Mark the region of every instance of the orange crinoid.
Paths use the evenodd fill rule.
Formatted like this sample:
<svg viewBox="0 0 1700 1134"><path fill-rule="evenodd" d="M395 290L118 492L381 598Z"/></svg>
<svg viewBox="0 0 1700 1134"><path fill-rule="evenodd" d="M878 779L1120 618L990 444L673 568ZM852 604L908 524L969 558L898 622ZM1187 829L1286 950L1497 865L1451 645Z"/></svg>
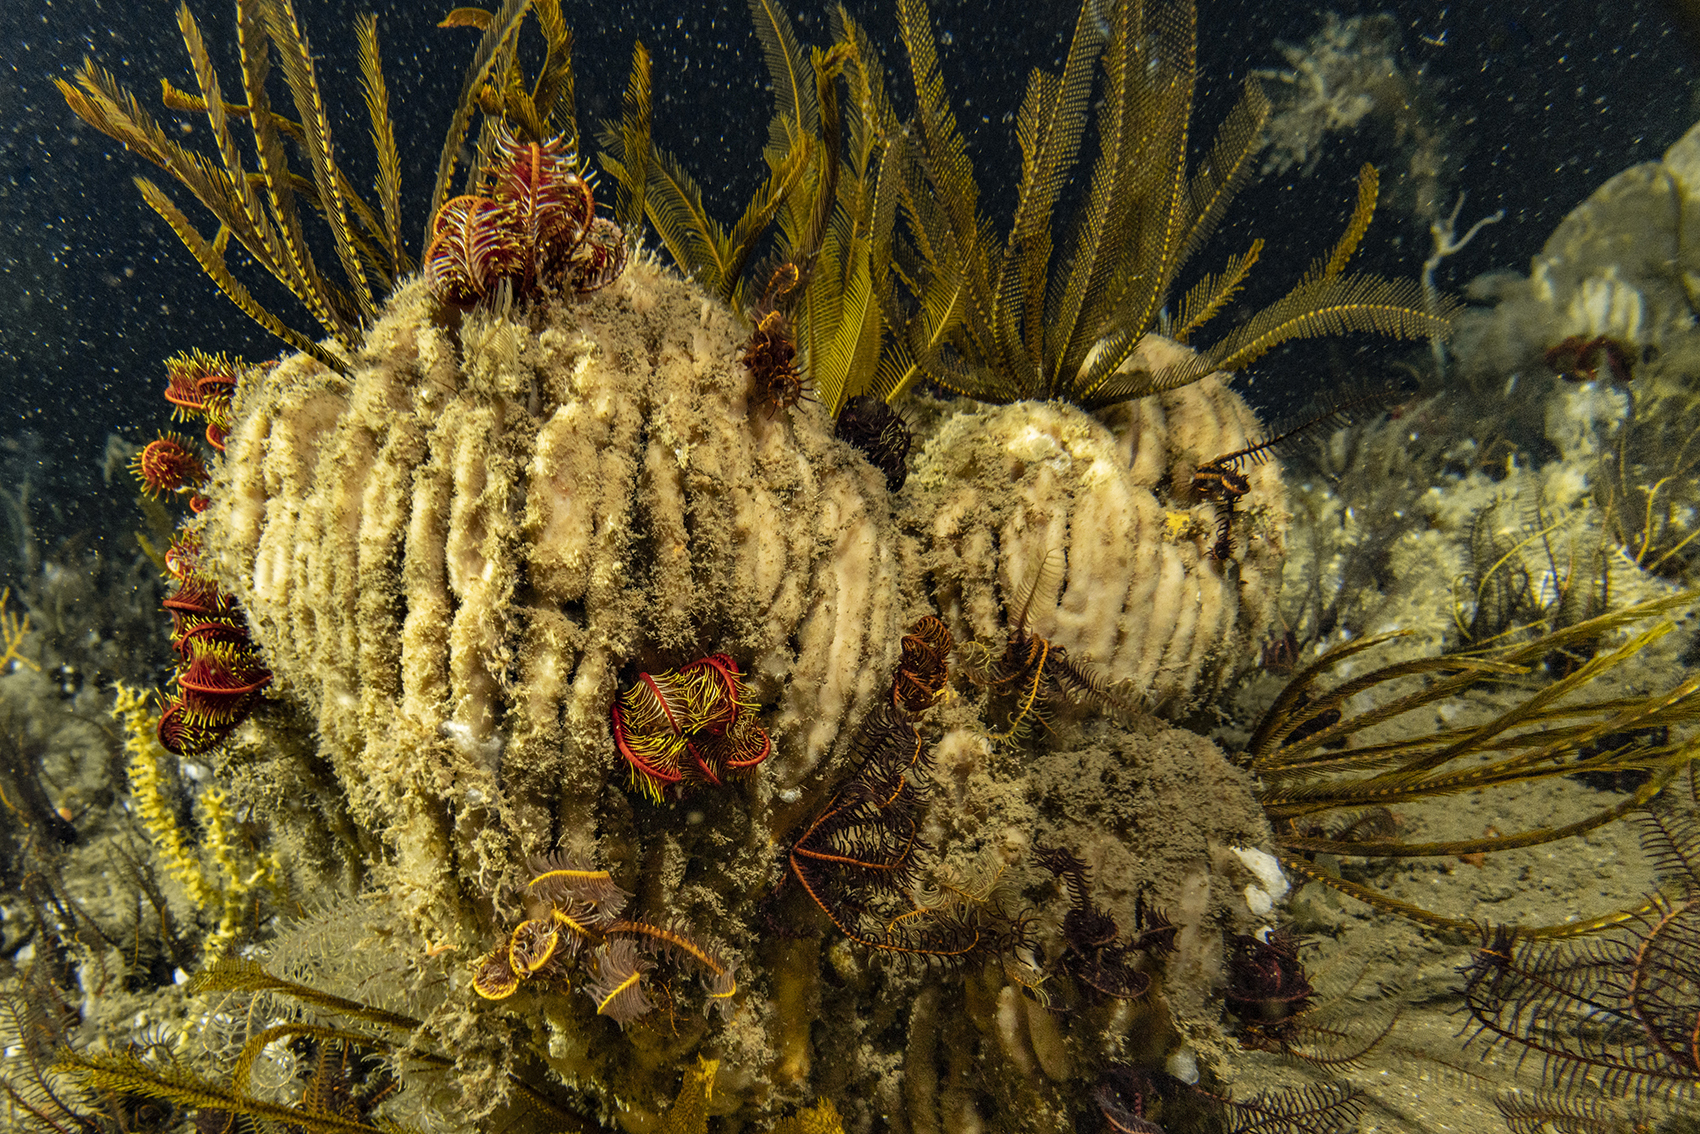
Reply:
<svg viewBox="0 0 1700 1134"><path fill-rule="evenodd" d="M621 916L630 894L613 883L610 873L558 855L532 861L533 875L526 888L529 917L517 925L497 947L474 961L473 991L485 1000L507 1000L525 983L570 985L569 968L594 969L594 977L581 971L577 984L595 1003L597 1012L624 1026L656 1007L645 991L645 975L656 968L658 959L697 968L707 977L707 1003L727 1008L738 987L732 969L719 955L677 927Z"/></svg>

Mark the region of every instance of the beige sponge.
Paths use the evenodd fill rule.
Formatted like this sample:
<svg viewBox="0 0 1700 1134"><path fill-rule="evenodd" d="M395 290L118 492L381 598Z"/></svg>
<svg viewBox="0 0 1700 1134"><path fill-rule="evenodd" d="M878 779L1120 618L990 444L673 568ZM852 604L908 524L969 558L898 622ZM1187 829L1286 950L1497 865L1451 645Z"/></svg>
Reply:
<svg viewBox="0 0 1700 1134"><path fill-rule="evenodd" d="M749 414L733 319L678 276L639 261L615 285L583 302L469 313L447 327L422 284L403 287L365 341L348 380L299 355L243 382L202 533L216 574L242 601L282 690L308 706L360 822L383 833L418 913L451 895L455 876L487 892L524 858L562 843L588 857L594 849L595 804L608 781L628 780L611 738L609 709L622 682L714 652L729 653L747 674L775 749L752 791L785 791L821 764L890 680L899 646L902 593L889 498L881 475L833 435L823 409L811 401L771 418Z"/></svg>
<svg viewBox="0 0 1700 1134"><path fill-rule="evenodd" d="M982 641L998 643L1034 587L1026 626L1166 711L1180 712L1216 690L1254 648L1272 623L1279 586L1287 515L1281 480L1274 462L1242 466L1251 486L1231 519L1232 556L1212 558L1222 513L1191 489L1196 467L1253 443L1261 434L1254 413L1214 374L1195 384L1094 415L1060 402L1023 402L964 413L948 419L922 451L902 517L921 547L921 566L948 622ZM1185 348L1152 336L1138 348L1129 365L1155 371L1183 357Z"/></svg>

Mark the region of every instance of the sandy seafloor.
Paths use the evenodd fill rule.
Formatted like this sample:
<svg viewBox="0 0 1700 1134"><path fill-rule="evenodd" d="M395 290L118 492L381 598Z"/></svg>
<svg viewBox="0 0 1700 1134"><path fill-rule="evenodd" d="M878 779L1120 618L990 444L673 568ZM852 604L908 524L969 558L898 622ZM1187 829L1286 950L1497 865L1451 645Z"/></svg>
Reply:
<svg viewBox="0 0 1700 1134"><path fill-rule="evenodd" d="M1359 1129L1365 1133L1432 1134L1504 1130L1504 1121L1493 1100L1509 1091L1533 1092L1545 1087L1540 1058L1470 1040L1476 1031L1459 998L1460 970L1479 941L1471 935L1432 933L1310 883L1296 891L1287 904L1290 923L1310 940L1304 956L1324 1010L1365 1011L1379 1023L1393 1004L1402 1006L1388 1037L1356 1064L1323 1072L1300 1061L1244 1052L1225 1061L1225 1078L1239 1093L1314 1079L1341 1079L1363 1090L1368 1104ZM1654 880L1633 827L1616 824L1559 845L1488 855L1480 866L1455 860L1348 867L1347 874L1401 900L1483 922L1546 925L1621 909L1627 897L1648 891ZM1505 830L1563 822L1610 801L1605 793L1580 793L1562 781L1512 793L1473 792L1427 808L1403 808L1401 833L1416 838L1471 837L1492 826ZM1680 1123L1660 1129L1693 1130Z"/></svg>

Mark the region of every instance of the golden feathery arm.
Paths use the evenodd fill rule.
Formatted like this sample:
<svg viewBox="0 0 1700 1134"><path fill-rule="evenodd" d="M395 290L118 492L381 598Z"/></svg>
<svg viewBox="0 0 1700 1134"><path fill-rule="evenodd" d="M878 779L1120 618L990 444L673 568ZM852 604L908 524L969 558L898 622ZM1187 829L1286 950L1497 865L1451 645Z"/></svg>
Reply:
<svg viewBox="0 0 1700 1134"><path fill-rule="evenodd" d="M775 131L785 134L785 139L771 138L773 144L798 145L805 139L814 139L819 131L819 111L815 99L816 82L809 58L797 41L790 19L774 0L748 0L763 55L774 87L775 105Z"/></svg>
<svg viewBox="0 0 1700 1134"><path fill-rule="evenodd" d="M1120 269L1126 282L1117 288L1118 298L1102 340L1084 374L1062 376L1073 383L1071 398L1086 407L1099 407L1124 397L1107 397L1106 387L1142 337L1150 330L1180 267L1193 219L1186 169L1196 75L1196 9L1191 0L1162 5L1150 19L1148 36L1134 36L1130 80L1139 86L1135 128L1142 137L1138 162L1149 172L1149 192L1142 192L1132 213L1133 239Z"/></svg>
<svg viewBox="0 0 1700 1134"><path fill-rule="evenodd" d="M954 261L949 270L961 276L966 286L967 300L961 331L975 342L976 355L990 359L995 350L991 334L994 318L994 300L990 274L992 236L978 209L978 196L971 161L947 99L935 47L935 37L925 0L897 0L898 27L909 56L917 107L916 131L920 145L916 172L931 180L937 199L914 211L916 216L943 222L927 239L928 258L937 264L943 256ZM915 185L910 196L924 199L932 194L926 186Z"/></svg>
<svg viewBox="0 0 1700 1134"><path fill-rule="evenodd" d="M421 247L428 246L432 237L431 224L442 204L447 200L462 143L470 125L478 94L497 62L500 51L517 33L531 0L505 0L485 27L477 49L466 73L440 156Z"/></svg>
<svg viewBox="0 0 1700 1134"><path fill-rule="evenodd" d="M646 204L652 137L651 58L643 43L639 41L634 44L632 70L623 102L623 113L619 129L622 140L623 176L617 177L616 220L633 249L640 245Z"/></svg>
<svg viewBox="0 0 1700 1134"><path fill-rule="evenodd" d="M1055 76L1034 70L1018 116L1018 136L1023 158L1016 208L1009 240L1003 254L998 287L1001 311L1000 344L1005 363L1038 391L1055 383L1040 380L1044 362L1045 300L1051 256L1053 214L1059 195L1075 166L1085 126L1098 60L1105 45L1098 12L1091 3L1082 4L1061 75Z"/></svg>
<svg viewBox="0 0 1700 1134"><path fill-rule="evenodd" d="M1051 295L1046 299L1048 329L1042 365L1051 382L1064 387L1077 375L1098 334L1099 315L1117 275L1111 270L1132 203L1132 194L1124 186L1132 166L1134 105L1133 94L1137 84L1129 80L1129 14L1127 0L1119 0L1106 15L1110 23L1109 39L1098 60L1104 76L1096 119L1098 153L1091 172L1086 200L1071 228L1062 269L1053 275Z"/></svg>
<svg viewBox="0 0 1700 1134"><path fill-rule="evenodd" d="M196 21L187 4L181 4L177 11L177 22L202 95L200 103L208 117L209 129L224 167L223 178L246 221L257 259L310 306L309 291L291 271L292 265L279 246L280 238L253 189L230 129L220 84Z"/></svg>
<svg viewBox="0 0 1700 1134"><path fill-rule="evenodd" d="M563 134L574 152L582 152L576 116L576 104L572 49L574 36L562 17L560 0L534 0L532 9L544 34L546 46L545 60L532 93L533 101L550 135Z"/></svg>
<svg viewBox="0 0 1700 1134"><path fill-rule="evenodd" d="M370 321L377 314L372 291L350 233L348 210L337 170L329 125L310 50L290 0L260 0L269 33L278 51L285 80L291 92L307 139L309 161L320 196L321 212L330 227L336 252L351 286L351 293L362 321Z"/></svg>
<svg viewBox="0 0 1700 1134"><path fill-rule="evenodd" d="M411 261L402 247L400 232L400 159L390 112L388 91L381 67L376 14L364 13L355 19L362 89L371 124L372 140L378 161L377 195L383 222L374 235L380 235L389 260L388 275L392 278L412 269ZM358 210L360 203L357 198L352 198Z"/></svg>
<svg viewBox="0 0 1700 1134"><path fill-rule="evenodd" d="M347 364L306 336L287 326L257 303L248 291L230 272L223 260L222 248L206 241L160 187L148 179L137 177L136 183L146 201L172 228L210 278L242 311L272 334L339 373L347 374Z"/></svg>
<svg viewBox="0 0 1700 1134"><path fill-rule="evenodd" d="M274 114L266 88L271 68L271 42L260 5L250 0L240 0L237 6L237 37L249 125L254 135L259 167L286 262L272 269L289 272L288 283L322 327L346 347L354 336L340 305L331 299L311 254L296 207L295 176L289 168L280 134L287 131L285 120ZM305 149L305 131L290 121L296 140Z"/></svg>
<svg viewBox="0 0 1700 1134"><path fill-rule="evenodd" d="M167 137L161 126L110 74L86 60L76 75L77 87L56 79L56 84L72 109L91 125L123 143L127 148L162 168L189 191L214 215L226 235L234 235L257 261L296 294L302 294L289 265L270 258L222 169ZM226 285L230 274L223 268L222 243L206 241L156 184L148 183L153 195L147 201L158 212L161 200L170 206L171 215L161 212L203 266L214 260L225 277L218 285L235 300L236 294ZM253 316L257 306L249 296L243 309L274 333L283 324L274 317ZM280 335L294 344L300 336ZM284 248L294 247L285 236ZM219 273L206 268L217 280ZM335 330L334 321L325 328Z"/></svg>

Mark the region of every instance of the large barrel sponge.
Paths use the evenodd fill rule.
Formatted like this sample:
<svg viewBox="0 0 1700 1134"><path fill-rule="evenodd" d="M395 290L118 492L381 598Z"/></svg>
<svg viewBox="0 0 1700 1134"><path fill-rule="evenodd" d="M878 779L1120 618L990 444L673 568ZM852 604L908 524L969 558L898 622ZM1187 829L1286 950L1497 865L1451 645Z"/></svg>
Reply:
<svg viewBox="0 0 1700 1134"><path fill-rule="evenodd" d="M809 401L774 417L749 413L737 329L728 312L678 276L640 260L615 285L585 301L471 312L449 326L421 283L402 288L368 335L347 379L300 355L243 382L201 532L213 572L241 600L280 686L310 711L357 820L391 847L393 878L417 912L447 913L457 878L488 894L529 856L557 847L592 856L598 799L610 779L627 779L611 737L609 709L622 682L717 651L730 654L750 675L775 752L751 787L753 807L799 783L835 750L892 677L903 602L888 495L880 474L833 436L822 407Z"/></svg>
<svg viewBox="0 0 1700 1134"><path fill-rule="evenodd" d="M1242 467L1251 485L1231 521L1232 557L1212 558L1222 514L1190 489L1197 466L1254 443L1262 434L1255 414L1216 374L1188 386L1093 415L1063 402L1023 402L955 415L925 445L905 496L904 527L915 535L927 584L954 628L995 644L1025 612L1026 630L1047 638L1154 708L1177 715L1219 689L1253 651L1273 621L1285 550L1286 504L1279 470L1273 461ZM1185 347L1148 335L1128 365L1155 371L1186 357Z"/></svg>

